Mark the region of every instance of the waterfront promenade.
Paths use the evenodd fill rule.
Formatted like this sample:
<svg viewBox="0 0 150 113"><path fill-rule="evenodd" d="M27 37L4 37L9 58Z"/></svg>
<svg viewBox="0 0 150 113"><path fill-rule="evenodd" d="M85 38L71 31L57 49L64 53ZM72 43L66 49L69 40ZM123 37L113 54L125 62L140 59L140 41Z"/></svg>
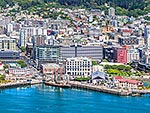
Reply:
<svg viewBox="0 0 150 113"><path fill-rule="evenodd" d="M123 96L128 96L132 95L132 92L131 92L127 90L119 89L115 89L109 88L105 86L101 86L89 84L88 83L82 84L81 82L77 82L71 81L69 83L71 87L76 88L80 88L92 90L101 92L113 94Z"/></svg>
<svg viewBox="0 0 150 113"><path fill-rule="evenodd" d="M95 85L87 83L83 83L75 81L70 81L66 84L59 84L52 82L45 82L45 85L60 87L65 88L78 88L90 90L101 92L112 94L122 96L138 96L144 94L150 94L150 90L143 90L133 89L127 90L120 88L121 89L117 88L109 88L105 86L99 85Z"/></svg>
<svg viewBox="0 0 150 113"><path fill-rule="evenodd" d="M74 81L70 81L66 84L58 84L51 82L45 82L46 85L54 86L58 87L69 88L80 88L90 90L101 92L113 94L123 96L128 96L132 94L133 93L126 90L120 89L115 89L107 88L106 86L102 86L94 85L86 83L82 84L81 82Z"/></svg>
<svg viewBox="0 0 150 113"><path fill-rule="evenodd" d="M30 81L32 82L24 81L18 81L5 83L0 84L0 89L12 87L19 87L24 86L37 84L41 84L43 82L36 80L38 81Z"/></svg>
<svg viewBox="0 0 150 113"><path fill-rule="evenodd" d="M63 84L59 84L51 82L45 82L45 85L56 86L54 87L70 88L78 88L90 90L101 92L112 94L122 96L138 96L144 94L150 94L150 90L141 90L135 89L137 90L133 89L135 90L127 90L115 88L116 89L112 88L109 88L105 86L95 85L87 83L83 83L75 81L70 81L67 83ZM14 87L19 87L24 86L37 84L41 84L42 82L43 81L35 80L37 81L27 82L29 81L12 82L0 84L0 89Z"/></svg>

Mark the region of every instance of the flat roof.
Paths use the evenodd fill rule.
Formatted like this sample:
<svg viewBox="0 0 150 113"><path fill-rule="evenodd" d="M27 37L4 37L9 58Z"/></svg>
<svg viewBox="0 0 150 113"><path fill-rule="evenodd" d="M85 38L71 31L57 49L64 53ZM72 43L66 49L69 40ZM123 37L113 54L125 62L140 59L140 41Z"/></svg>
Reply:
<svg viewBox="0 0 150 113"><path fill-rule="evenodd" d="M48 63L44 64L40 64L44 67L49 67L56 68L60 68L60 65L55 63Z"/></svg>
<svg viewBox="0 0 150 113"><path fill-rule="evenodd" d="M13 67L16 66L21 66L17 63L8 63L9 65Z"/></svg>
<svg viewBox="0 0 150 113"><path fill-rule="evenodd" d="M123 63L119 63L107 62L102 62L99 64L106 65L125 65Z"/></svg>

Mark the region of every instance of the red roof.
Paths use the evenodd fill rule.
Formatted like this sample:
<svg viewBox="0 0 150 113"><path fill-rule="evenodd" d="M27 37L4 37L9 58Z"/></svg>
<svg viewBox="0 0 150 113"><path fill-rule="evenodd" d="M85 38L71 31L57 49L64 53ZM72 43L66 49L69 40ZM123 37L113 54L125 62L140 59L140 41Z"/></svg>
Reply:
<svg viewBox="0 0 150 113"><path fill-rule="evenodd" d="M126 82L126 79L118 79L119 82Z"/></svg>
<svg viewBox="0 0 150 113"><path fill-rule="evenodd" d="M116 81L117 80L120 82L126 82L132 84L136 84L140 83L140 81L128 79L126 79L121 76L116 76L114 77Z"/></svg>
<svg viewBox="0 0 150 113"><path fill-rule="evenodd" d="M132 33L132 30L128 29L122 29L122 32L127 32Z"/></svg>
<svg viewBox="0 0 150 113"><path fill-rule="evenodd" d="M134 80L129 80L128 78L127 82L131 84L138 84L139 82L140 81Z"/></svg>
<svg viewBox="0 0 150 113"><path fill-rule="evenodd" d="M116 76L114 77L117 81L117 79L122 79L124 77L120 76Z"/></svg>

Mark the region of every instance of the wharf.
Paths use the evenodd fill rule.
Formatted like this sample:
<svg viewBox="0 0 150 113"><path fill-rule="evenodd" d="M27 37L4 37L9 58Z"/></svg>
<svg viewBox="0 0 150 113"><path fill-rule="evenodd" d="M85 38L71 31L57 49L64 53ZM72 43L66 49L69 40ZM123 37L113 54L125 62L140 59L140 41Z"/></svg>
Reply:
<svg viewBox="0 0 150 113"><path fill-rule="evenodd" d="M14 87L20 87L30 85L38 84L43 83L39 81L35 81L33 82L13 82L0 84L0 89L2 89Z"/></svg>
<svg viewBox="0 0 150 113"><path fill-rule="evenodd" d="M69 82L69 84L70 84L72 88L80 88L87 89L95 91L107 93L121 96L131 96L132 94L132 92L126 90L118 89L114 89L108 88L104 86L97 86L89 84L82 84L79 82Z"/></svg>
<svg viewBox="0 0 150 113"><path fill-rule="evenodd" d="M144 94L150 94L150 90L132 90L132 93L135 94L141 94L139 95Z"/></svg>
<svg viewBox="0 0 150 113"><path fill-rule="evenodd" d="M8 83L0 84L0 89L2 89L14 87L18 87L30 85L30 83L24 82L20 83Z"/></svg>
<svg viewBox="0 0 150 113"><path fill-rule="evenodd" d="M57 87L68 88L72 87L68 84L58 84L54 82L45 82L45 85L53 86Z"/></svg>

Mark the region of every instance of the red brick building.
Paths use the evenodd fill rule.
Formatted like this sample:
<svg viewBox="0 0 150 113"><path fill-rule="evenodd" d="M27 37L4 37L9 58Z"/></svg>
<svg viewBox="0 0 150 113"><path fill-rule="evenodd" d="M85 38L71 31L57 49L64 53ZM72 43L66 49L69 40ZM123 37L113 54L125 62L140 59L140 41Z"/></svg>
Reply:
<svg viewBox="0 0 150 113"><path fill-rule="evenodd" d="M118 63L125 63L123 64L127 63L127 49L125 48L116 48L115 51L115 61Z"/></svg>

